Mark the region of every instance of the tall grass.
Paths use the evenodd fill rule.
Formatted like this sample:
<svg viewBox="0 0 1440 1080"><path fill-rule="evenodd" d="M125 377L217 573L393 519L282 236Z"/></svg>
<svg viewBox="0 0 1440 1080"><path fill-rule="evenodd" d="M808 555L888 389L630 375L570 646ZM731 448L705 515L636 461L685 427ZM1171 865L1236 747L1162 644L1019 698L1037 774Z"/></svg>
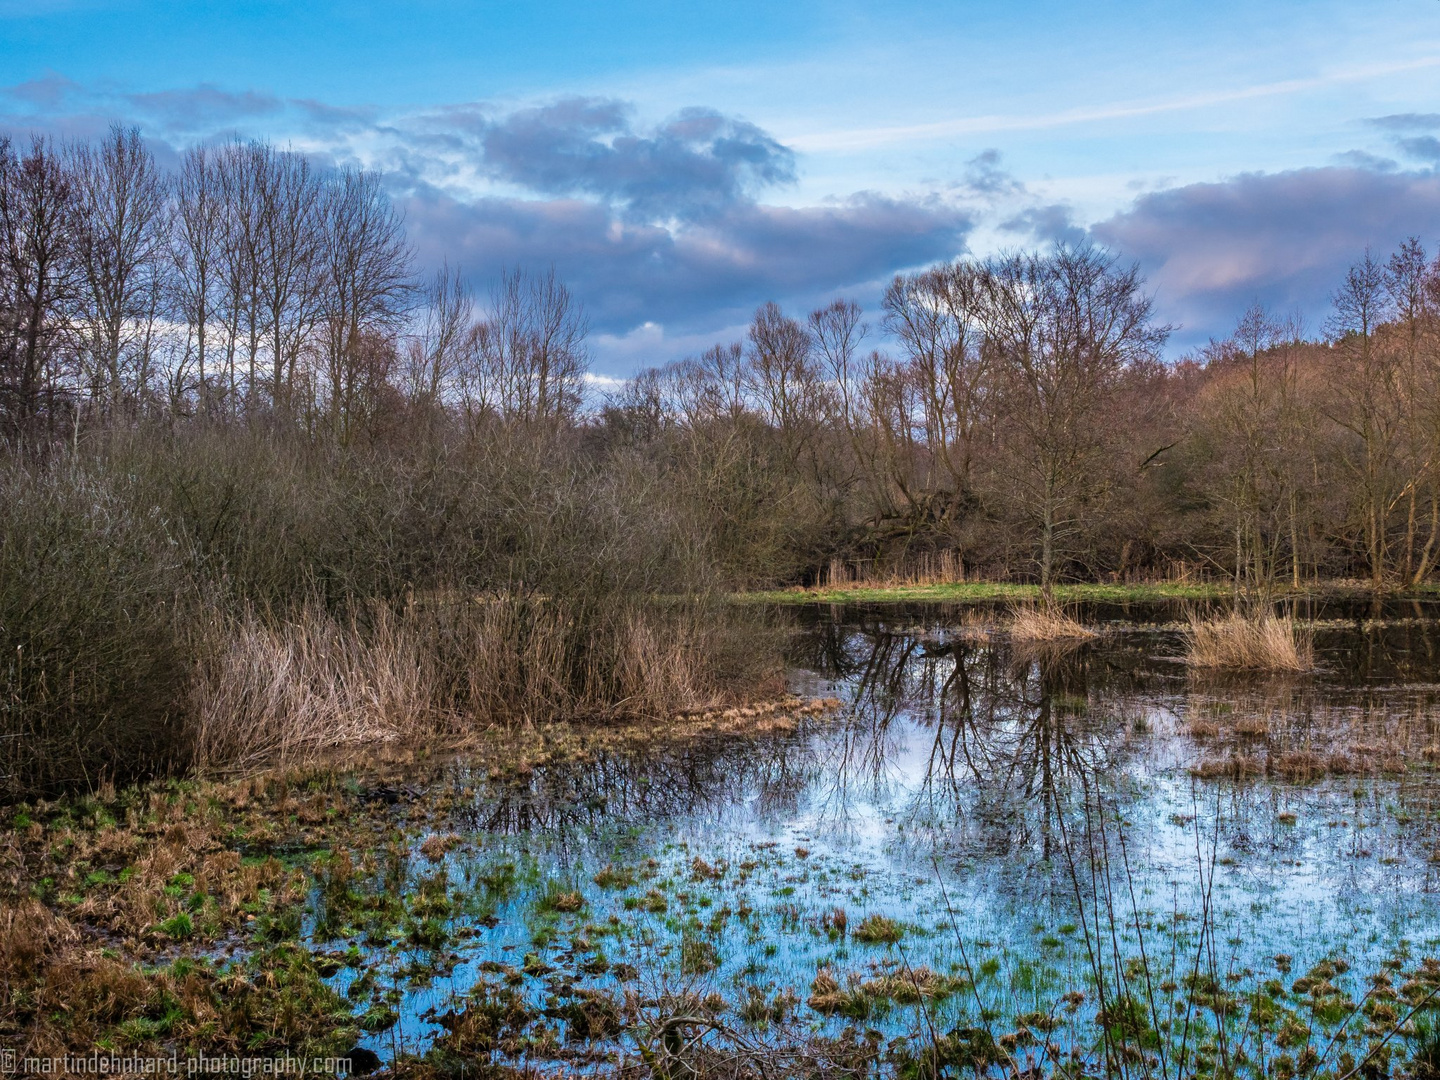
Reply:
<svg viewBox="0 0 1440 1080"><path fill-rule="evenodd" d="M1256 615L1231 614L1207 619L1192 616L1184 634L1189 663L1201 668L1260 671L1305 671L1313 667L1313 644L1311 636L1291 618L1282 618L1266 612Z"/></svg>
<svg viewBox="0 0 1440 1080"><path fill-rule="evenodd" d="M1028 605L1015 605L1010 608L1006 627L1012 639L1025 642L1049 642L1069 640L1080 640L1097 637L1097 632L1086 626L1068 612L1060 608Z"/></svg>
<svg viewBox="0 0 1440 1080"><path fill-rule="evenodd" d="M615 614L609 623L588 624L559 603L506 595L481 600L444 597L397 612L381 605L339 618L310 603L284 623L269 622L252 612L218 622L194 683L191 706L197 767L211 773L273 762L296 763L339 746L403 740L462 737L489 725L538 722L560 717L583 720L664 718L684 710L715 706L765 687L767 673L745 655L755 630L737 625L733 613L678 606L642 605Z"/></svg>

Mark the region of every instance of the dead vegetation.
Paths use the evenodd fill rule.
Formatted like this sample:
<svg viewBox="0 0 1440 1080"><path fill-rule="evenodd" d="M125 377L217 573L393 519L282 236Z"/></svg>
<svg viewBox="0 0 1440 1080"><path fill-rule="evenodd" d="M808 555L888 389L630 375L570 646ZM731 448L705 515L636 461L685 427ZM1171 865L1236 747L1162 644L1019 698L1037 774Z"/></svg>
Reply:
<svg viewBox="0 0 1440 1080"><path fill-rule="evenodd" d="M208 661L201 666L194 693L196 765L211 772L308 761L342 745L370 745L408 739L454 739L491 724L542 723L557 716L611 720L651 718L748 706L764 697L767 712L785 708L777 671L756 670L744 686L728 683L722 666L727 657L745 663L734 623L723 614L680 607L632 609L601 625L589 627L563 604L506 595L478 600L438 600L396 611L377 604L364 616L336 617L311 604L278 626L250 614L217 625Z"/></svg>
<svg viewBox="0 0 1440 1080"><path fill-rule="evenodd" d="M1187 659L1195 667L1218 670L1303 672L1313 668L1313 644L1310 634L1292 618L1282 618L1267 612L1257 615L1232 614L1210 619L1192 617L1185 631Z"/></svg>
<svg viewBox="0 0 1440 1080"><path fill-rule="evenodd" d="M1014 605L1009 609L1006 627L1012 640L1036 643L1085 640L1097 637L1097 632L1081 623L1072 613L1055 606Z"/></svg>
<svg viewBox="0 0 1440 1080"><path fill-rule="evenodd" d="M1318 706L1293 686L1273 686L1257 699L1212 700L1198 697L1182 730L1205 748L1204 756L1190 768L1195 775L1208 778L1265 776L1303 784L1328 776L1366 776L1402 774L1419 765L1434 766L1440 759L1435 718L1423 697L1410 702L1374 701L1360 707Z"/></svg>
<svg viewBox="0 0 1440 1080"><path fill-rule="evenodd" d="M1192 775L1208 779L1223 778L1242 779L1264 775L1296 783L1304 783L1330 776L1368 776L1404 773L1409 767L1409 762L1404 756L1388 748L1356 744L1346 748L1325 752L1306 750L1247 754L1236 750L1223 757L1207 757L1191 768Z"/></svg>

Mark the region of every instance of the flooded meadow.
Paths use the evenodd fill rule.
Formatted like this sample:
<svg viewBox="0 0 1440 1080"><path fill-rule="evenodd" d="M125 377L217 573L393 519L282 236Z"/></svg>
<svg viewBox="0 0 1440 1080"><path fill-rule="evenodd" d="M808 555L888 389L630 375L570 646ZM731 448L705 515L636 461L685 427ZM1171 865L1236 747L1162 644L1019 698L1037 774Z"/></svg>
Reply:
<svg viewBox="0 0 1440 1080"><path fill-rule="evenodd" d="M13 903L0 906L0 1035L28 1052L90 1045L109 1053L311 1054L349 1070L409 1076L844 1077L1363 1077L1440 1075L1440 609L1422 602L1300 609L1310 671L1219 675L1186 662L1187 609L1175 604L1075 609L1092 636L1025 642L1000 608L817 605L788 611L788 696L638 725L497 726L445 751L399 742L364 747L357 758L300 763L229 778L170 780L4 810L0 865Z"/></svg>
<svg viewBox="0 0 1440 1080"><path fill-rule="evenodd" d="M1436 1051L1428 1020L1440 976L1440 790L1434 770L1440 638L1430 607L1312 611L1318 670L1298 676L1201 677L1184 663L1175 611L1088 610L1099 638L1057 646L1014 643L972 610L823 608L805 614L794 638L792 690L815 704L760 717L744 731L623 741L480 772L458 758L425 790L361 792L393 806L402 832L382 851L321 853L301 932L368 1032L361 1044L385 1064L481 1062L557 1074L640 1070L637 1075L824 1073L863 1075L1378 1075Z"/></svg>

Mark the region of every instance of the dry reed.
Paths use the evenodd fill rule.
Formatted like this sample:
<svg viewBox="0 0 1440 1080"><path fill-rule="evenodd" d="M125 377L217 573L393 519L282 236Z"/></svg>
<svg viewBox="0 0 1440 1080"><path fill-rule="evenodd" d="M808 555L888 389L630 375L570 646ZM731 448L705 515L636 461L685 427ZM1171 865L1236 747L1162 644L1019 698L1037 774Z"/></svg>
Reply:
<svg viewBox="0 0 1440 1080"><path fill-rule="evenodd" d="M1007 628L1012 640L1031 642L1044 642L1093 638L1097 636L1097 632L1081 623L1071 614L1057 607L1048 608L1025 605L1015 605L1010 608Z"/></svg>
<svg viewBox="0 0 1440 1080"><path fill-rule="evenodd" d="M735 703L771 688L731 623L700 610L639 607L587 620L562 605L532 598L503 596L480 599L433 599L398 612L380 604L343 618L306 604L285 622L268 621L255 612L214 622L196 649L201 655L191 708L195 764L205 772L251 769L263 764L303 762L336 747L461 736L489 724L537 723L563 718L658 718Z"/></svg>
<svg viewBox="0 0 1440 1080"><path fill-rule="evenodd" d="M1266 613L1258 616L1228 615L1210 619L1192 617L1185 632L1188 659L1191 664L1201 668L1260 671L1305 671L1313 667L1313 646L1310 634L1299 626L1293 618L1282 618Z"/></svg>

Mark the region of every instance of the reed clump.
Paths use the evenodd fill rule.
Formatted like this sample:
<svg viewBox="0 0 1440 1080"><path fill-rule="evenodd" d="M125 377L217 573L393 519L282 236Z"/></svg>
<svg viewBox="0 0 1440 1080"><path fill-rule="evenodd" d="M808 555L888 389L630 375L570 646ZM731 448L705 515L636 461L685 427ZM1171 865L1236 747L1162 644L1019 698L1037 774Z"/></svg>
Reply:
<svg viewBox="0 0 1440 1080"><path fill-rule="evenodd" d="M395 611L382 604L338 617L311 603L283 622L270 622L253 612L218 622L195 681L191 710L197 767L212 772L308 761L333 748L408 740L460 738L490 725L541 723L559 716L584 720L658 719L679 713L722 709L742 693L728 680L726 667L743 668L747 663L733 613L696 607L644 605L589 618L562 603L533 597L497 596L480 599L445 598Z"/></svg>
<svg viewBox="0 0 1440 1080"><path fill-rule="evenodd" d="M1189 663L1197 667L1216 670L1302 672L1313 668L1313 644L1311 635L1292 618L1276 616L1267 612L1257 615L1232 614L1206 619L1192 616L1185 631L1186 652Z"/></svg>
<svg viewBox="0 0 1440 1080"><path fill-rule="evenodd" d="M1057 606L1014 605L1009 610L1007 624L1008 632L1013 640L1031 642L1077 641L1097 637L1097 632L1079 621L1073 614Z"/></svg>

